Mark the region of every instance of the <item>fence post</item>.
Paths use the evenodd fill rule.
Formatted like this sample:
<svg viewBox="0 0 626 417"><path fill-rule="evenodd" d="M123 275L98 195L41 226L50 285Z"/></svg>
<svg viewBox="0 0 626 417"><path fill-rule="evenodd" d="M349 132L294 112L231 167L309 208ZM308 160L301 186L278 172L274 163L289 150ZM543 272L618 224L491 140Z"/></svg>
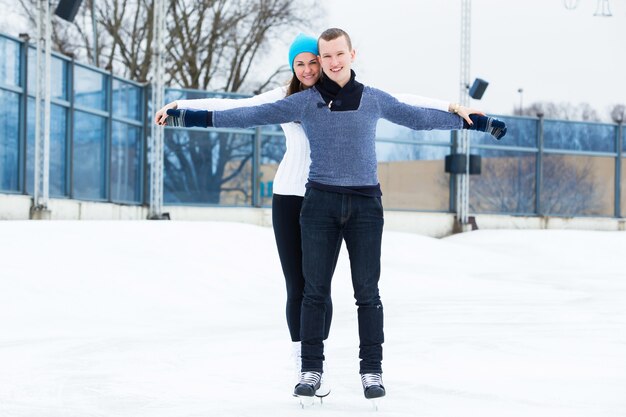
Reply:
<svg viewBox="0 0 626 417"><path fill-rule="evenodd" d="M543 161L544 139L544 113L538 113L538 125L537 148L538 148L536 164L536 179L535 194L536 192L535 201L535 211L537 215L542 215L541 194L542 187L543 169Z"/></svg>
<svg viewBox="0 0 626 417"><path fill-rule="evenodd" d="M252 207L260 207L262 199L261 199L259 194L260 186L260 170L261 148L261 139L262 141L261 128L256 126L253 141L252 175Z"/></svg>
<svg viewBox="0 0 626 417"><path fill-rule="evenodd" d="M108 116L106 124L105 141L105 179L105 197L108 202L112 202L112 183L111 179L112 175L112 160L113 138L112 132L113 128L113 79L114 75L111 67L105 79L109 81L107 83L106 100Z"/></svg>
<svg viewBox="0 0 626 417"><path fill-rule="evenodd" d="M21 33L19 36L22 42L20 44L20 79L22 90L21 98L19 106L19 136L18 141L20 160L19 159L18 189L24 194L28 194L26 179L27 179L27 133L28 125L27 121L28 101L28 57L30 36L26 33Z"/></svg>
<svg viewBox="0 0 626 417"><path fill-rule="evenodd" d="M616 131L616 147L617 145L615 172L615 217L621 217L621 176L622 166L623 144L623 121L619 121Z"/></svg>
<svg viewBox="0 0 626 417"><path fill-rule="evenodd" d="M449 190L450 194L449 203L449 209L451 213L456 213L456 203L457 205L456 197L456 189L457 183L456 178L456 174L450 173L449 176ZM449 150L451 155L455 154L457 149L458 141L458 131L454 130L451 133L451 137L452 145Z"/></svg>
<svg viewBox="0 0 626 417"><path fill-rule="evenodd" d="M70 199L74 199L74 130L75 108L75 93L74 89L75 69L75 57L72 53L68 69L67 93L70 106L68 109L67 124L67 132L66 136L67 144L67 166L66 170L67 180L67 193Z"/></svg>

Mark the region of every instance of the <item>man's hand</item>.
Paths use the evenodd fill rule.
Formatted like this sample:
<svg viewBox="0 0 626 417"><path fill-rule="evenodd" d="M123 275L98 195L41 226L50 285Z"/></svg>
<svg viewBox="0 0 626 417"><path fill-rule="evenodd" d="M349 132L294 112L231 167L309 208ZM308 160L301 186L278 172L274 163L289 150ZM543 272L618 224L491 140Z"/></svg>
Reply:
<svg viewBox="0 0 626 417"><path fill-rule="evenodd" d="M166 124L170 126L179 127L203 127L205 128L209 126L209 118L213 113L205 110L172 109L168 109L166 112L167 115Z"/></svg>
<svg viewBox="0 0 626 417"><path fill-rule="evenodd" d="M507 130L506 125L503 121L487 116L483 116L475 114L471 114L469 117L473 123L471 126L469 123L464 123L464 128L474 130L485 132L491 134L495 139L499 140L506 135Z"/></svg>

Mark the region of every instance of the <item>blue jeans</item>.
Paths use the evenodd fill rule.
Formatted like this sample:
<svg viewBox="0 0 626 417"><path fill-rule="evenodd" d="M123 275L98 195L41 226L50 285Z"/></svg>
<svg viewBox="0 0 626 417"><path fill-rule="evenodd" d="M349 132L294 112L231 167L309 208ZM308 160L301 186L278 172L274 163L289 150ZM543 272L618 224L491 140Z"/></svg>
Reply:
<svg viewBox="0 0 626 417"><path fill-rule="evenodd" d="M303 256L303 271L305 279L304 297L301 315L302 371L315 371L322 372L324 331L326 314L325 309L329 298L337 248L345 240L350 259L352 282L357 306L360 344L360 373L381 373L383 333L383 309L379 294L378 283L380 275L380 261L383 224L383 208L380 198L336 193L311 188L306 191L300 216Z"/></svg>

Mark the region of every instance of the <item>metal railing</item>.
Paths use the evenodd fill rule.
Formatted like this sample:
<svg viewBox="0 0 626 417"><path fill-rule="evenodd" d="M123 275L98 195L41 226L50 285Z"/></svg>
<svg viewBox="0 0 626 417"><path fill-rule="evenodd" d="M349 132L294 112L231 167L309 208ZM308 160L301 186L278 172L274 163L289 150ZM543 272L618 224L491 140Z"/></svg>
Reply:
<svg viewBox="0 0 626 417"><path fill-rule="evenodd" d="M500 116L508 123L508 134L500 143L485 134L470 132L470 152L481 157L481 174L469 176L469 212L528 215L624 217L626 213L626 176L622 167L626 148L623 125L576 122L523 117ZM53 53L52 112L50 162L50 197L143 205L147 204L150 167L148 139L153 112L148 86L120 78L100 69L78 63L67 57ZM255 129L188 129L166 128L164 142L164 205L270 206L273 176L285 150L282 130L276 125ZM449 132L415 132L383 121L379 125L377 144L379 175L386 209L455 212L456 176L444 172L444 157L455 152L455 136ZM0 192L33 195L34 68L32 47L24 40L0 34L0 105L5 116L0 120ZM238 97L242 95L189 90L167 89L164 101L208 97Z"/></svg>

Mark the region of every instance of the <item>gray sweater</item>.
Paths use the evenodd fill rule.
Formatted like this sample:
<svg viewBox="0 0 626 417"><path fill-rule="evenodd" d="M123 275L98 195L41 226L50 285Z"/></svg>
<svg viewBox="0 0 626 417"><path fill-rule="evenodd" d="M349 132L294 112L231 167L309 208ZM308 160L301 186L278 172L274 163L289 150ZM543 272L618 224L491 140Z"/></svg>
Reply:
<svg viewBox="0 0 626 417"><path fill-rule="evenodd" d="M377 120L383 118L400 125L416 130L451 130L463 128L462 118L452 113L415 107L400 102L390 95L380 90L365 85L358 110L350 111L331 111L315 88L311 88L276 102L253 107L246 107L223 111L213 112L212 121L214 127L237 127L244 128L262 125L279 124L290 122L300 122L310 143L311 157L309 180L321 184L344 187L373 186L378 184L375 142Z"/></svg>

